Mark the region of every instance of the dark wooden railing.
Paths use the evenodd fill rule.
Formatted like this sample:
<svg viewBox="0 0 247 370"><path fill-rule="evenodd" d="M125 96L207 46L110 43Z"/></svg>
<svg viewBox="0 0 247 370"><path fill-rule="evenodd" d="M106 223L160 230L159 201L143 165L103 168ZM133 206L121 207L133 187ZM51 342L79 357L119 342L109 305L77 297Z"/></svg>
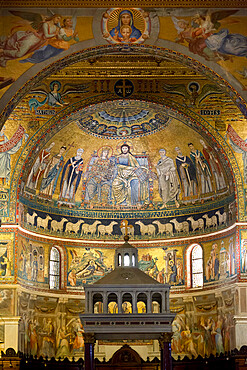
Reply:
<svg viewBox="0 0 247 370"><path fill-rule="evenodd" d="M28 356L18 352L17 354L12 348L8 348L5 353L1 351L0 365L0 369L11 370L36 370L40 369L49 370L84 370L84 362L82 358L76 360L48 358ZM242 346L240 350L235 349L228 353L222 354L218 356L211 356L207 358L203 358L199 355L196 359L186 357L176 360L173 359L173 370L247 370L247 346ZM114 364L111 359L108 361L95 359L95 370L104 370L108 369L121 370L160 370L160 362L158 358L154 358L151 362L148 358L145 362L141 358L136 362L126 361L124 360Z"/></svg>

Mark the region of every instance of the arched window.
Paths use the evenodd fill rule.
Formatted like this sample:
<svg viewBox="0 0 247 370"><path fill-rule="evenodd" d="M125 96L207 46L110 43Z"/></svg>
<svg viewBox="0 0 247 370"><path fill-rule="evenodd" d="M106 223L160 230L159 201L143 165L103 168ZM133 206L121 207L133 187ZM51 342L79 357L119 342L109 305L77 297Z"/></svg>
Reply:
<svg viewBox="0 0 247 370"><path fill-rule="evenodd" d="M118 266L121 266L122 260L121 254L119 252L118 257Z"/></svg>
<svg viewBox="0 0 247 370"><path fill-rule="evenodd" d="M130 257L128 253L125 253L124 258L124 266L130 266Z"/></svg>
<svg viewBox="0 0 247 370"><path fill-rule="evenodd" d="M107 298L108 306L108 313L118 313L118 299L117 294L113 293L110 293Z"/></svg>
<svg viewBox="0 0 247 370"><path fill-rule="evenodd" d="M60 254L59 250L55 247L52 247L51 250L50 254L49 273L49 283L50 289L60 289Z"/></svg>
<svg viewBox="0 0 247 370"><path fill-rule="evenodd" d="M202 287L203 285L203 252L202 247L198 244L192 244L187 250L186 254L187 276L187 287L197 288L198 287Z"/></svg>
<svg viewBox="0 0 247 370"><path fill-rule="evenodd" d="M135 266L135 255L133 253L132 258L132 266L136 267Z"/></svg>
<svg viewBox="0 0 247 370"><path fill-rule="evenodd" d="M95 293L93 296L93 311L95 314L98 313L102 313L103 311L103 298L102 294L98 293Z"/></svg>

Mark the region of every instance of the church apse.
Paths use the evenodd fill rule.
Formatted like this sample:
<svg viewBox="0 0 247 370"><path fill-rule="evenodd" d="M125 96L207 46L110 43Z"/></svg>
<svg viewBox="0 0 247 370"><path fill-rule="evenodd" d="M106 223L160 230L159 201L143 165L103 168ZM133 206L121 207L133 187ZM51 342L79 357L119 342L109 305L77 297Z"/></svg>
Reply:
<svg viewBox="0 0 247 370"><path fill-rule="evenodd" d="M134 239L157 238L191 235L219 230L233 224L235 217L235 204L233 193L232 175L218 146L211 144L185 122L177 118L167 109L157 113L158 105L141 101L121 100L93 106L60 129L42 149L40 144L31 149L22 176L20 190L20 219L23 226L31 230L67 238L98 239L103 238L113 240L123 235L122 223L126 218Z"/></svg>

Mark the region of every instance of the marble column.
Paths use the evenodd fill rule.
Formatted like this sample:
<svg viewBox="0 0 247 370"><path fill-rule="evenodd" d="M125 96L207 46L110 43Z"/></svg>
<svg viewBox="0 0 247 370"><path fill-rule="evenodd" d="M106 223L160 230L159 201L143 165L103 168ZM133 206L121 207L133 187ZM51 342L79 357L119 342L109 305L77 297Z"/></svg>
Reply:
<svg viewBox="0 0 247 370"><path fill-rule="evenodd" d="M83 333L84 341L84 369L87 370L94 370L94 352L95 338L94 333Z"/></svg>
<svg viewBox="0 0 247 370"><path fill-rule="evenodd" d="M161 370L172 370L172 364L171 349L171 345L172 333L171 333L165 332L167 333L163 333L160 337L159 340L161 355Z"/></svg>

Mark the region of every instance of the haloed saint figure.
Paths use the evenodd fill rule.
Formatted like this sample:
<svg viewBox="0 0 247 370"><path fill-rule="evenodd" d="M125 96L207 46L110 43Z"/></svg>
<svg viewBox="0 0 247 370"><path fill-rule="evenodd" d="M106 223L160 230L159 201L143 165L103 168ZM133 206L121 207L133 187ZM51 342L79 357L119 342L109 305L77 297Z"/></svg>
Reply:
<svg viewBox="0 0 247 370"><path fill-rule="evenodd" d="M139 9L111 9L103 14L102 31L104 38L111 43L141 43L145 41L145 39L149 38L150 22L148 13L143 11Z"/></svg>

